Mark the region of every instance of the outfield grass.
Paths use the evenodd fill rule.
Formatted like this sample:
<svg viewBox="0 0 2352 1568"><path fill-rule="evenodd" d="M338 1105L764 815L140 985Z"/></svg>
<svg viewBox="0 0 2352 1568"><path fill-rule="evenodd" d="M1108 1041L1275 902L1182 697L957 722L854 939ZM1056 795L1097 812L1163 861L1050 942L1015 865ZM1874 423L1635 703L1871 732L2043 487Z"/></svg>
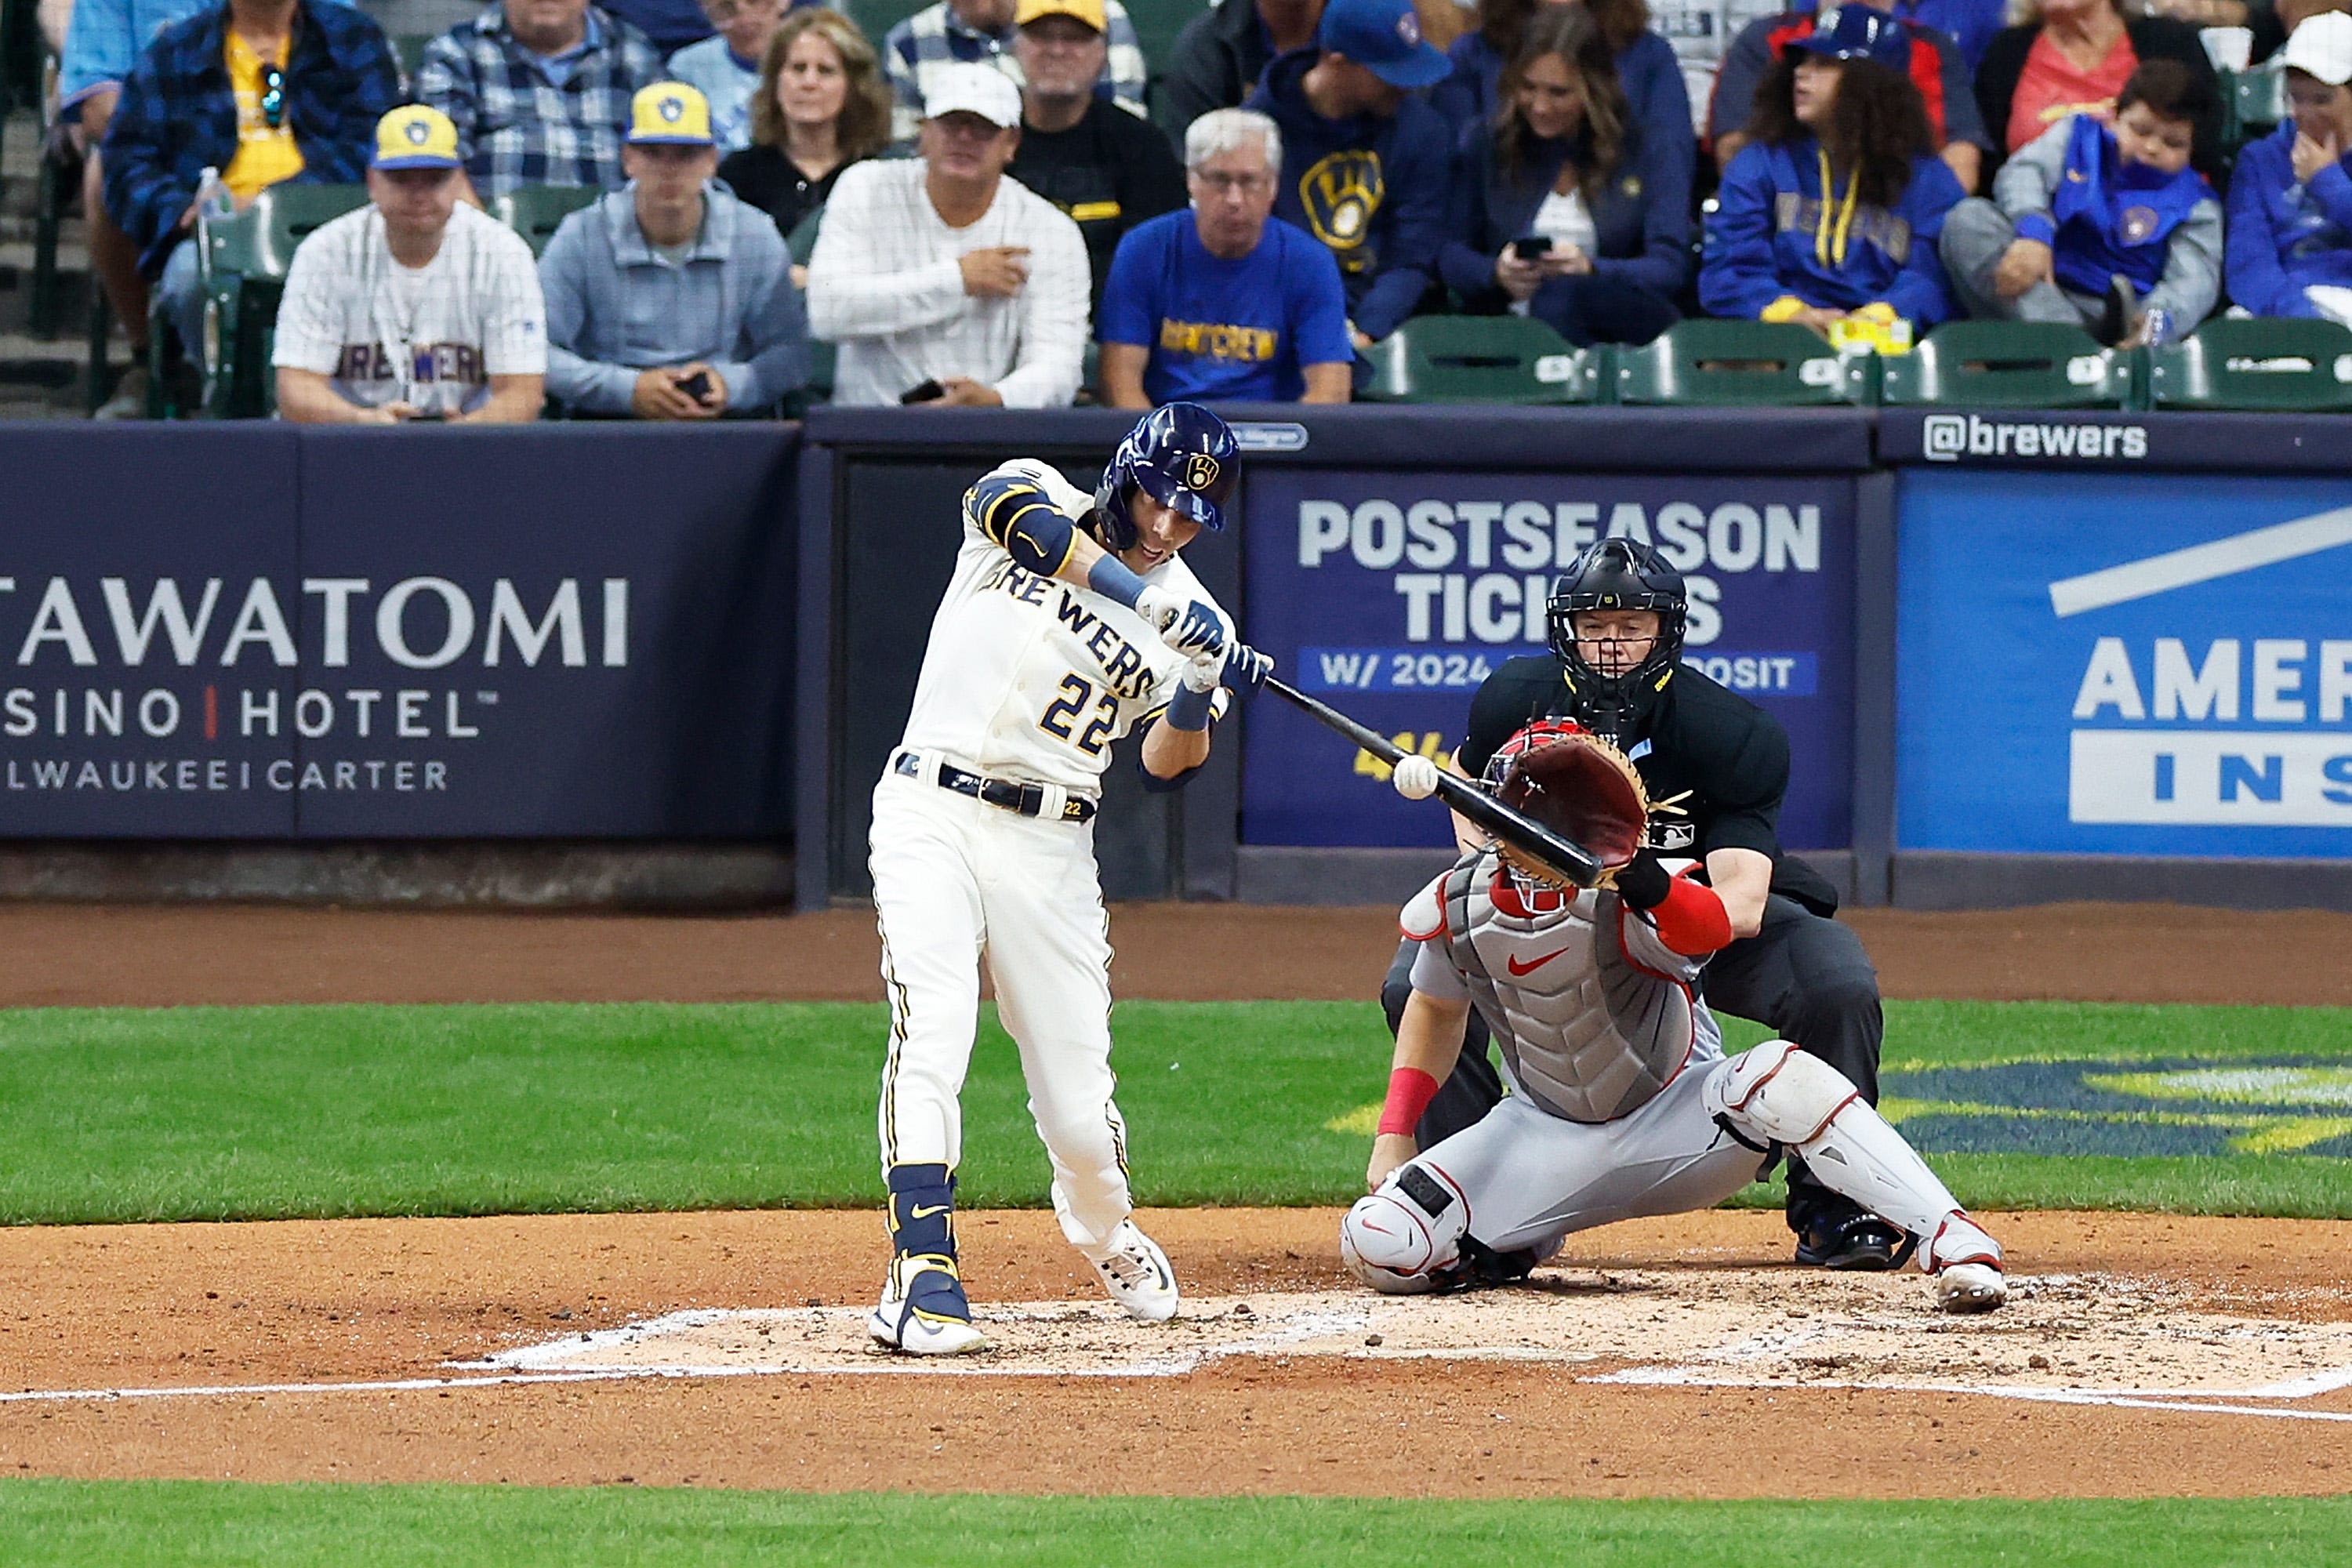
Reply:
<svg viewBox="0 0 2352 1568"><path fill-rule="evenodd" d="M5 1223L855 1205L876 1200L872 1115L886 1021L881 1007L860 1005L553 1005L23 1011L0 1014L0 1217ZM1388 1037L1370 1003L1120 1004L1117 1056L1140 1201L1152 1205L1335 1203L1359 1191L1365 1140L1327 1128L1379 1098L1386 1078ZM2352 1010L1966 1003L1889 1004L1889 1068L2068 1057L2232 1058L2276 1054L2352 1057ZM2114 1206L2190 1212L2352 1215L2352 1161L2294 1156L2106 1160L1982 1154L1937 1158L1964 1201L1984 1206ZM988 1022L965 1095L964 1201L976 1205L1043 1204L1047 1171L1027 1118L1012 1042Z"/></svg>
<svg viewBox="0 0 2352 1568"><path fill-rule="evenodd" d="M889 1564L894 1568L1019 1563L1042 1568L1263 1568L1266 1565L1543 1563L1721 1568L1832 1560L1843 1565L2219 1568L2238 1564L2341 1563L2352 1533L2352 1500L1769 1502L1402 1501L1273 1497L1201 1500L822 1495L608 1489L40 1481L0 1481L0 1535L10 1563L424 1565L574 1568L586 1564Z"/></svg>

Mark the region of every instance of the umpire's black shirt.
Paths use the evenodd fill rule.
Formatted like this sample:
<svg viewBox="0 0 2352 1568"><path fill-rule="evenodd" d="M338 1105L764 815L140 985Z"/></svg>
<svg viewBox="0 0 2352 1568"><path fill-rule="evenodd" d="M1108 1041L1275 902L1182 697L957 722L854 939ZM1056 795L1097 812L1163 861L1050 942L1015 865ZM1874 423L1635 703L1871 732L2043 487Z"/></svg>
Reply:
<svg viewBox="0 0 2352 1568"><path fill-rule="evenodd" d="M1675 807L1654 814L1650 842L1662 852L1703 858L1717 848L1753 849L1775 862L1771 889L1826 916L1837 907L1836 891L1818 871L1780 849L1776 827L1790 773L1787 733L1773 716L1688 666L1680 666L1650 707L1638 733L1620 738L1655 805ZM1547 655L1510 658L1483 683L1473 699L1466 738L1457 755L1462 771L1475 778L1503 742L1534 718L1572 715L1572 703L1558 661Z"/></svg>

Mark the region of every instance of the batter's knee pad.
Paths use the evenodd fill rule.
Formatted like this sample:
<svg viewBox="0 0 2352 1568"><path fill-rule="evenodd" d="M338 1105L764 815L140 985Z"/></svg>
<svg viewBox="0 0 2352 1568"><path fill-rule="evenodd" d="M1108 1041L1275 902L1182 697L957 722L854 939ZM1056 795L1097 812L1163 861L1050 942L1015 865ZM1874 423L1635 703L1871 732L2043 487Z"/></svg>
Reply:
<svg viewBox="0 0 2352 1568"><path fill-rule="evenodd" d="M1340 1229L1341 1258L1350 1273L1375 1290L1390 1294L1428 1293L1446 1289L1451 1283L1467 1219L1467 1205L1449 1181L1429 1168L1410 1162L1389 1178L1379 1190L1358 1201L1343 1219Z"/></svg>
<svg viewBox="0 0 2352 1568"><path fill-rule="evenodd" d="M1710 1115L1722 1118L1758 1143L1774 1142L1797 1150L1817 1138L1843 1107L1860 1098L1854 1084L1830 1064L1786 1041L1771 1039L1731 1059L1728 1068L1711 1077L1703 1089L1703 1101Z"/></svg>

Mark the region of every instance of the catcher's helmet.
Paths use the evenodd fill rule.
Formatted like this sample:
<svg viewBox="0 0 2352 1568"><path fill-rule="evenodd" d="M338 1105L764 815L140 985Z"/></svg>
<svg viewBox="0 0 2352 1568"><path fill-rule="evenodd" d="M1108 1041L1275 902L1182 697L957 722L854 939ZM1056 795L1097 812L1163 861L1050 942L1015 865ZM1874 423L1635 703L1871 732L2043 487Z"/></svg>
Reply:
<svg viewBox="0 0 2352 1568"><path fill-rule="evenodd" d="M1665 685L1680 658L1686 625L1686 593L1682 576L1653 546L1613 536L1589 546L1564 574L1555 580L1547 606L1549 647L1562 664L1575 717L1588 729L1614 741L1632 729L1649 701ZM1591 664L1580 653L1571 619L1577 611L1638 610L1654 612L1659 617L1659 633L1647 656L1633 668L1612 676Z"/></svg>
<svg viewBox="0 0 2352 1568"><path fill-rule="evenodd" d="M1223 531L1226 506L1239 474L1239 445L1220 416L1197 404L1176 401L1154 410L1137 424L1115 451L1103 472L1094 500L1108 547L1117 552L1132 547L1138 536L1129 502L1136 489L1212 531Z"/></svg>
<svg viewBox="0 0 2352 1568"><path fill-rule="evenodd" d="M1537 718L1512 734L1498 746L1482 771L1480 784L1490 794L1500 794L1513 763L1528 752L1570 735L1583 732L1583 726L1572 721L1557 718Z"/></svg>

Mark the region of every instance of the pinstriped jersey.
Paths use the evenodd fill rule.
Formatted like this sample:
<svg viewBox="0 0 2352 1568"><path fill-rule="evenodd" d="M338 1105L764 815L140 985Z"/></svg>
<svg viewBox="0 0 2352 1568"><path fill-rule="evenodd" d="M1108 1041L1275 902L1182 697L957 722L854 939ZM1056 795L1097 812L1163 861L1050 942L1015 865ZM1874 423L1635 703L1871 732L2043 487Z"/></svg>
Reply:
<svg viewBox="0 0 2352 1568"><path fill-rule="evenodd" d="M1592 1124L1622 1118L1654 1098L1688 1061L1711 1059L1721 1053L1720 1029L1689 988L1701 965L1666 947L1646 917L1626 908L1612 890L1522 893L1498 879L1498 861L1490 850L1464 859L1405 906L1404 932L1423 943L1412 972L1415 988L1438 996L1471 996L1488 1023L1516 1088L1549 1115Z"/></svg>
<svg viewBox="0 0 2352 1568"><path fill-rule="evenodd" d="M1113 743L1165 707L1186 663L1139 615L1100 595L1018 565L1005 546L1022 510L1042 502L1073 521L1085 516L1092 501L1052 468L1034 459L1016 459L985 476L963 499L963 537L952 576L933 622L902 744L995 777L1058 784L1082 794L1097 791ZM1141 575L1145 583L1183 598L1214 603L1178 555Z"/></svg>

